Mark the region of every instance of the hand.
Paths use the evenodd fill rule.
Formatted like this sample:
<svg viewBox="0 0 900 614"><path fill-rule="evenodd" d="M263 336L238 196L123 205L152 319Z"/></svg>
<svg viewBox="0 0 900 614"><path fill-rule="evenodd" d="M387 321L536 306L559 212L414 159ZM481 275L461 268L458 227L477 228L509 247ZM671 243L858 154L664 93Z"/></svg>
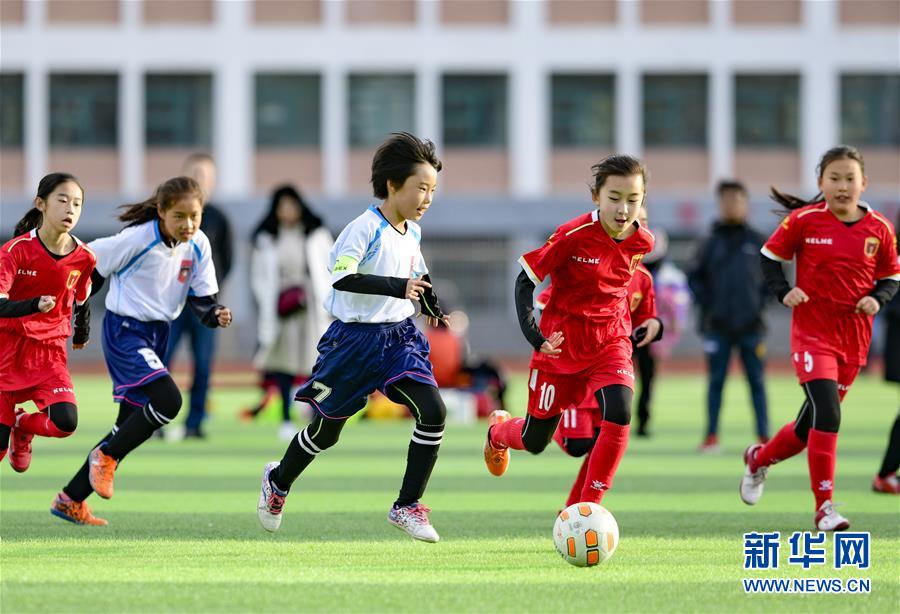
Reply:
<svg viewBox="0 0 900 614"><path fill-rule="evenodd" d="M865 296L860 299L856 305L856 313L863 313L870 316L877 314L880 310L880 304L873 296Z"/></svg>
<svg viewBox="0 0 900 614"><path fill-rule="evenodd" d="M54 297L49 295L44 295L39 298L38 308L41 313L46 313L52 310L55 306L56 302Z"/></svg>
<svg viewBox="0 0 900 614"><path fill-rule="evenodd" d="M793 287L785 296L782 301L785 306L792 308L809 301L809 297L800 287Z"/></svg>
<svg viewBox="0 0 900 614"><path fill-rule="evenodd" d="M553 356L559 355L563 351L558 347L564 342L564 338L561 332L558 331L551 334L549 338L542 344L539 350L541 353Z"/></svg>
<svg viewBox="0 0 900 614"><path fill-rule="evenodd" d="M406 299L419 300L421 296L427 288L431 288L433 285L419 278L414 278L407 281L405 297Z"/></svg>
<svg viewBox="0 0 900 614"><path fill-rule="evenodd" d="M634 331L632 336L636 339L640 339L636 346L638 348L643 347L651 343L655 339L659 332L660 328L660 321L655 318L650 318L645 321ZM638 331L644 331L643 336L638 336Z"/></svg>
<svg viewBox="0 0 900 614"><path fill-rule="evenodd" d="M428 325L434 327L438 327L442 323L449 328L450 326L450 320L449 316L445 315L441 315L440 319L439 317L425 316L425 320Z"/></svg>
<svg viewBox="0 0 900 614"><path fill-rule="evenodd" d="M231 324L232 320L232 314L230 310L226 306L221 308L217 309L215 313L217 318L218 323L220 327L225 328Z"/></svg>

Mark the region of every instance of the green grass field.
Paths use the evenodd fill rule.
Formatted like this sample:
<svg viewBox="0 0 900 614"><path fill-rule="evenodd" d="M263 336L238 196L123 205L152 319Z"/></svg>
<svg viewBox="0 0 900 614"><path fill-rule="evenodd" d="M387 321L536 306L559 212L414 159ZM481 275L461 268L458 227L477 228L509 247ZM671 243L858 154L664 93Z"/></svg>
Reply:
<svg viewBox="0 0 900 614"><path fill-rule="evenodd" d="M385 515L399 488L411 423L363 421L346 427L340 443L317 460L293 487L280 533L268 534L259 527L255 512L261 466L284 452L273 423L241 424L234 415L257 395L254 389L222 389L216 392L209 441L172 444L153 439L126 460L117 475L113 500L89 499L96 513L111 522L107 528L79 527L49 515L49 503L111 423L114 412L105 378L81 377L76 382L81 414L78 432L66 440L36 440L33 464L27 474L14 474L5 462L0 474L0 534L2 542L0 610L7 613L29 611L556 611L837 611L896 612L900 606L900 499L869 491L897 406L896 392L873 377L860 379L846 402L839 449L837 497L855 530L872 531L871 569L833 569L830 545L826 565L806 571L787 564L789 533L812 528L812 504L804 455L773 468L761 504L750 509L739 501L740 453L752 437L746 388L736 377L728 384L722 431L724 454L703 457L694 452L701 435L703 384L700 376L670 376L659 381L652 440L633 439L605 503L618 519L622 538L614 558L598 568L580 569L566 565L554 551L550 530L580 462L564 456L553 444L541 457L514 453L508 475L498 479L485 472L481 451L485 425L449 427L424 502L434 510L430 516L443 541L434 545L416 542L386 523ZM740 580L745 577L870 577L872 594L810 595L745 595ZM782 531L781 568L771 572L743 570L743 531ZM769 390L775 429L794 415L802 397L792 378L774 378ZM512 385L512 406L524 408L524 380Z"/></svg>

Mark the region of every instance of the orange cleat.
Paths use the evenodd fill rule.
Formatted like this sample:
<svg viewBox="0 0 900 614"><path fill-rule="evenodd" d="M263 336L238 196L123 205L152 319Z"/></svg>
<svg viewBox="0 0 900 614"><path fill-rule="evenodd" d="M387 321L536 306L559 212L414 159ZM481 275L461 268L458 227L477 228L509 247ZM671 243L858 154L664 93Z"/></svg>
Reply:
<svg viewBox="0 0 900 614"><path fill-rule="evenodd" d="M501 476L506 472L509 462L509 452L508 448L497 449L491 444L490 437L490 428L507 421L511 419L509 412L502 410L494 410L489 417L489 426L487 438L484 448L484 457L487 468L490 473L495 476Z"/></svg>
<svg viewBox="0 0 900 614"><path fill-rule="evenodd" d="M879 493L900 495L900 479L895 472L883 478L878 475L874 477L872 485L872 490Z"/></svg>
<svg viewBox="0 0 900 614"><path fill-rule="evenodd" d="M55 516L76 524L95 526L105 526L109 523L104 519L95 517L86 502L78 502L73 500L64 493L60 492L53 501L50 511Z"/></svg>
<svg viewBox="0 0 900 614"><path fill-rule="evenodd" d="M99 446L89 454L89 478L91 486L96 493L101 497L107 499L111 498L113 494L113 485L114 473L117 466L117 461L112 457L104 453Z"/></svg>
<svg viewBox="0 0 900 614"><path fill-rule="evenodd" d="M12 427L9 439L9 458L10 464L15 471L21 473L25 471L29 468L32 457L32 449L31 445L34 435L30 433L24 433L16 426ZM15 408L16 420L18 426L19 419L28 413L23 409Z"/></svg>

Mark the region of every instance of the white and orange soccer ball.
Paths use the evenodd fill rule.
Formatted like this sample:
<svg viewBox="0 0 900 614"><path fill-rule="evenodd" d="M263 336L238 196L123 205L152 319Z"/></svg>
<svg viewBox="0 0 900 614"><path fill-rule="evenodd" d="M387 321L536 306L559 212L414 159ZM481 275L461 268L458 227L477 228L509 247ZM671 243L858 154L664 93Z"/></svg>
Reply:
<svg viewBox="0 0 900 614"><path fill-rule="evenodd" d="M611 513L601 505L587 502L573 504L560 513L554 524L553 535L556 548L564 560L573 565L580 567L596 566L610 558L618 545L619 533L617 522Z"/></svg>

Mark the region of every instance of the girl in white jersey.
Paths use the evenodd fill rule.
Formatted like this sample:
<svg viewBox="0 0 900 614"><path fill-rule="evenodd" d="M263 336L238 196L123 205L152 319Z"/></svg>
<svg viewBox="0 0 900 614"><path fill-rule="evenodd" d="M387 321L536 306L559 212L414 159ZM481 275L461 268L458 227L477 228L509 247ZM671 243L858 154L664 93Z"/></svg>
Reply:
<svg viewBox="0 0 900 614"><path fill-rule="evenodd" d="M350 223L339 236L330 254L332 288L323 306L336 318L318 343L318 357L308 382L297 392L296 399L309 403L317 412L310 424L294 437L280 462L270 462L264 469L257 514L264 529L274 531L280 527L285 499L293 482L317 455L336 443L346 419L364 408L369 394L378 388L396 403L407 405L415 419L401 491L389 512L388 521L416 539L436 543L439 538L428 518L429 509L420 503L441 443L446 412L428 359L429 347L424 337L411 320L417 310L411 301L417 301L431 326L448 319L441 313L419 245L422 236L417 222L430 206L441 165L432 143L407 133L395 133L379 147L373 159L371 180L375 197L382 200Z"/></svg>
<svg viewBox="0 0 900 614"><path fill-rule="evenodd" d="M104 354L113 383L113 397L119 404L119 413L115 425L90 453L86 462L54 501L50 512L64 519L81 524L106 525L106 521L84 513L83 502L93 492L107 499L113 495L113 478L117 465L129 453L149 438L156 429L170 422L179 411L182 403L181 393L159 357L165 353L170 325L187 303L204 325L227 327L231 322L231 311L216 301L218 289L208 240L200 229L204 198L201 189L193 178L177 177L162 183L152 197L141 203L125 206L120 219L128 224L120 233L88 244L98 258L93 283L95 292L107 277L111 278L107 296L102 338Z"/></svg>

